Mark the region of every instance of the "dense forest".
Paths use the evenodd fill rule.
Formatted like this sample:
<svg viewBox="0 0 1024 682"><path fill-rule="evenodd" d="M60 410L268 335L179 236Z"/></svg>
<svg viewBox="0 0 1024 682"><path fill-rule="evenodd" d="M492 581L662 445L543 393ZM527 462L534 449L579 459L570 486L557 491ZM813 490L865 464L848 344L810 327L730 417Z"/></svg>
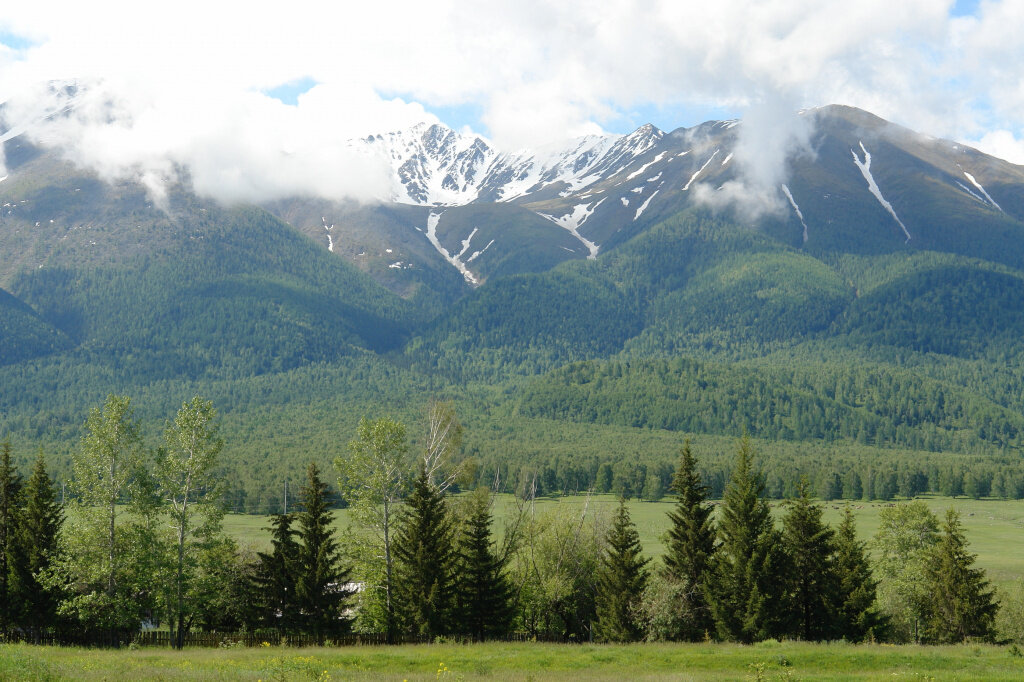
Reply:
<svg viewBox="0 0 1024 682"><path fill-rule="evenodd" d="M354 631L380 636L387 642L534 637L566 641L709 640L753 642L771 638L940 643L995 639L999 600L970 552L958 515L951 510L942 523L920 502L903 502L883 510L872 557L858 537L850 509L837 529L825 524L806 477L799 477L779 519L772 517L758 455L748 437L735 441L726 478L704 475L688 441L682 445L673 464L648 473L642 494L654 495L651 477L669 479L656 494L674 497L664 557L644 557L624 498L636 493L629 473L603 464L596 469L596 487L619 491L621 503L611 518L582 509L578 515L536 514L531 506L542 486L558 486L545 471L529 481L499 543L494 536L490 489L454 496L459 487L472 485L474 461L461 455L465 431L451 402L431 402L420 445L411 448L404 423L389 417L363 419L328 473L311 462L298 495L298 511L271 516L271 547L264 553L241 548L221 530L228 488L217 467L224 444L214 404L197 396L183 404L167 425L157 448L149 449L129 398L111 394L86 420L83 439L74 452L68 495L59 495L40 454L27 481L13 467L10 443L3 443L0 466L0 629L5 638L58 641L61 631L133 633L144 626L168 628L170 645L181 648L190 632L248 632L259 638L302 634L323 645ZM826 491L826 497L873 495L872 488L909 498L930 485L924 474L860 479L853 472ZM355 526L341 536L332 526L334 494L328 481L335 477ZM932 474L958 494L987 494L971 476L957 483L941 470ZM712 496L721 496L720 510L713 516Z"/></svg>

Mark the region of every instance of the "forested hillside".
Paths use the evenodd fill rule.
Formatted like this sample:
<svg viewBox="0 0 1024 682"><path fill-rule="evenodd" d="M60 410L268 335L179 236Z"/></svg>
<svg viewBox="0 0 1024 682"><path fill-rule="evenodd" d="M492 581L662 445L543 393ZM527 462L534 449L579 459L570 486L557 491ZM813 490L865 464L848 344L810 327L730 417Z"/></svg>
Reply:
<svg viewBox="0 0 1024 682"><path fill-rule="evenodd" d="M235 508L265 511L308 461L328 462L349 440L360 417L391 414L416 423L430 397L452 398L469 426L464 453L478 462L478 483L499 474L507 491L544 471L551 490L595 485L601 465L633 468L619 476L641 491L687 435L711 439L749 434L780 457L778 493L801 467L819 481L893 463L895 477L954 467L962 473L984 468L986 480L1019 459L1024 418L1024 273L1021 168L944 141L928 141L857 110L833 106L815 113L814 155L794 156L779 207L752 221L729 207L713 210L692 200L692 182L725 183L737 177L725 151L736 142L733 125L719 122L668 134L650 128L561 161L532 189L503 202L500 186L463 205L334 202L297 197L255 206L223 206L192 193L186 175L160 200L139 184L107 182L16 136L4 143L10 175L0 186L0 411L0 428L24 454L41 445L55 471L64 475L87 409L111 393L134 395L145 431L159 433L162 415L195 393L209 396L224 414L226 445L222 466L231 473ZM884 190L891 212L869 190L868 177Z"/></svg>

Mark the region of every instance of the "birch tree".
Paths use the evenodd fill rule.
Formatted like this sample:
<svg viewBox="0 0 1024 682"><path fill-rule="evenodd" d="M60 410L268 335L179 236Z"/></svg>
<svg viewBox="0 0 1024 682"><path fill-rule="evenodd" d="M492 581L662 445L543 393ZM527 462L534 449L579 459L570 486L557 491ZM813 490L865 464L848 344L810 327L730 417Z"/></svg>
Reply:
<svg viewBox="0 0 1024 682"><path fill-rule="evenodd" d="M164 447L158 454L156 472L158 491L166 506L170 526L174 533L176 552L174 560L172 600L169 606L172 623L176 623L174 645L181 649L190 609L186 603L186 596L194 579L200 551L219 533L224 511L221 501L224 488L222 482L214 473L217 457L223 446L215 421L216 413L211 402L197 396L183 405L165 431Z"/></svg>
<svg viewBox="0 0 1024 682"><path fill-rule="evenodd" d="M348 454L335 458L335 466L339 475L339 488L344 499L349 503L351 516L360 526L372 533L374 558L382 569L382 585L384 600L384 624L390 640L394 638L396 628L395 605L393 600L394 574L393 539L396 508L406 492L409 467L405 426L388 416L374 420L362 419L358 426L357 437L348 444Z"/></svg>
<svg viewBox="0 0 1024 682"><path fill-rule="evenodd" d="M143 562L142 555L153 550L152 546L139 544L131 530L137 516L119 516L118 504L128 504L131 511L140 497L138 484L145 475L141 463L142 443L138 425L128 396L109 395L101 408L92 409L87 418L81 447L72 454L73 476L70 486L73 501L60 536L60 550L48 581L49 586L66 591L70 595L59 607L59 614L72 617L88 626L106 628L136 627L139 621L141 609L140 598L149 591L152 575L140 576L133 568Z"/></svg>

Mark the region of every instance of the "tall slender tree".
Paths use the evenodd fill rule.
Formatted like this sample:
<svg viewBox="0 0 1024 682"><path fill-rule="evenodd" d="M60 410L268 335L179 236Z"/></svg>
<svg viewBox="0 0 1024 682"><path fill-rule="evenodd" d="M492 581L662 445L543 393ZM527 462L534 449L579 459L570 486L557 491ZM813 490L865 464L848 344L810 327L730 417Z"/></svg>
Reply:
<svg viewBox="0 0 1024 682"><path fill-rule="evenodd" d="M55 578L69 589L71 596L62 602L59 609L65 615L74 617L87 627L116 628L137 626L141 617L138 595L151 589L152 575L139 575L134 572L142 554L152 553L153 547L132 542L130 530L133 519L119 514L118 504L134 504L140 496L138 483L144 476L141 457L142 445L138 421L134 418L130 397L109 395L101 408L92 408L87 419L81 447L72 454L73 478L70 487L75 499L75 508L61 534L61 550Z"/></svg>
<svg viewBox="0 0 1024 682"><path fill-rule="evenodd" d="M58 547L58 535L64 519L63 511L57 501L53 484L46 471L41 451L34 465L32 474L25 485L23 494L24 506L21 513L17 537L17 558L12 571L14 601L20 604L17 620L24 626L49 627L56 624L56 611L59 594L57 589L41 580L54 558Z"/></svg>
<svg viewBox="0 0 1024 682"><path fill-rule="evenodd" d="M296 573L298 569L299 545L295 538L296 532L292 525L294 516L287 514L278 514L271 517L271 537L272 549L271 553L259 552L257 556L258 565L252 579L255 606L259 620L264 626L276 628L279 632L288 632L297 625Z"/></svg>
<svg viewBox="0 0 1024 682"><path fill-rule="evenodd" d="M835 637L858 643L866 638L881 638L886 626L885 618L878 612L876 601L877 582L873 577L867 555L865 543L857 539L853 512L847 506L835 538L835 556L836 592L834 602Z"/></svg>
<svg viewBox="0 0 1024 682"><path fill-rule="evenodd" d="M685 596L686 603L678 606L689 615L684 631L680 633L685 639L695 641L703 638L714 629L714 622L705 594L715 548L715 532L712 523L713 508L708 501L708 488L702 482L696 468L696 462L687 439L680 454L680 460L672 481L672 490L677 497L674 509L668 513L671 525L667 533L666 551L664 558L663 576L679 585L681 595Z"/></svg>
<svg viewBox="0 0 1024 682"><path fill-rule="evenodd" d="M347 455L336 458L334 464L339 476L339 487L344 498L350 504L350 513L354 520L371 534L373 546L369 548L375 564L373 573L379 573L383 597L383 626L391 642L396 634L393 539L396 509L406 491L407 451L405 426L387 416L376 420L361 419L358 426L357 438L349 442Z"/></svg>
<svg viewBox="0 0 1024 682"><path fill-rule="evenodd" d="M598 577L597 604L597 620L594 627L594 636L601 641L618 642L637 641L643 634L638 612L648 576L647 564L650 560L641 557L642 550L636 528L632 522L624 498L620 498L619 506L607 536L607 549L601 559L602 567Z"/></svg>
<svg viewBox="0 0 1024 682"><path fill-rule="evenodd" d="M782 634L787 613L785 607L784 556L781 551L778 533L774 528L769 507L764 497L763 477L753 469L753 449L747 437L741 440L731 479L726 487L718 530L721 543L715 554L713 580L709 582L709 601L719 637L746 643Z"/></svg>
<svg viewBox="0 0 1024 682"><path fill-rule="evenodd" d="M11 583L11 562L15 554L18 523L17 515L20 496L21 480L12 462L10 442L6 439L0 448L0 633L6 631L10 626L17 610Z"/></svg>
<svg viewBox="0 0 1024 682"><path fill-rule="evenodd" d="M495 550L492 541L490 496L486 489L480 489L471 495L468 501L467 514L461 525L457 546L456 595L459 629L476 641L480 641L505 634L510 628L512 616L512 588L504 572L504 560Z"/></svg>
<svg viewBox="0 0 1024 682"><path fill-rule="evenodd" d="M958 643L970 638L991 640L995 633L994 622L999 605L983 569L972 567L977 556L969 552L958 512L948 508L939 540L928 557L924 579L929 597L924 610L924 640L938 643Z"/></svg>
<svg viewBox="0 0 1024 682"><path fill-rule="evenodd" d="M792 632L805 641L817 641L829 639L832 634L834 596L837 590L835 585L833 531L823 521L821 507L811 502L807 482L804 478L798 485L798 496L788 502L789 509L783 520L782 539L793 571L789 574L793 611Z"/></svg>
<svg viewBox="0 0 1024 682"><path fill-rule="evenodd" d="M165 446L157 456L156 478L160 495L165 501L171 528L174 532L175 555L173 559L173 597L168 605L175 628L174 647L181 649L184 645L184 634L192 611L187 596L195 578L200 554L219 535L225 510L222 501L225 485L216 472L217 457L224 444L218 433L215 410L211 402L196 395L192 400L184 403L165 431Z"/></svg>
<svg viewBox="0 0 1024 682"><path fill-rule="evenodd" d="M328 486L322 479L316 463L310 463L307 472L307 481L299 493L302 510L298 515L298 546L295 576L295 594L302 625L322 644L326 637L347 630L348 621L343 614L353 591L349 586L349 572L343 567L332 521L333 515L328 506Z"/></svg>
<svg viewBox="0 0 1024 682"><path fill-rule="evenodd" d="M396 587L405 631L415 636L431 637L450 633L453 624L455 555L452 523L443 493L430 479L426 468L421 465L420 471L399 521L395 542L396 574Z"/></svg>

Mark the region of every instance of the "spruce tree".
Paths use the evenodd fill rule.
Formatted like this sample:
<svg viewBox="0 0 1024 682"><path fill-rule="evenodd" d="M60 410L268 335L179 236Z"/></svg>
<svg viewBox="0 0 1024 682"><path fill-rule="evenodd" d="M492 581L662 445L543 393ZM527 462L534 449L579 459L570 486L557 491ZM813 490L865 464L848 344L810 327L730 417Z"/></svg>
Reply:
<svg viewBox="0 0 1024 682"><path fill-rule="evenodd" d="M648 576L647 566L649 559L641 558L641 548L637 531L631 520L624 498L620 498L620 503L607 538L608 547L601 559L602 568L598 576L597 603L597 620L594 627L595 638L601 641L616 642L636 641L644 635L637 614Z"/></svg>
<svg viewBox="0 0 1024 682"><path fill-rule="evenodd" d="M302 624L321 644L328 635L347 630L348 620L344 618L344 612L352 592L348 587L349 573L342 565L339 549L332 526L333 514L328 508L328 485L321 479L317 465L311 462L307 471L307 482L300 491L300 503L302 510L298 515L300 544L297 552L295 591Z"/></svg>
<svg viewBox="0 0 1024 682"><path fill-rule="evenodd" d="M970 637L991 640L995 633L994 622L999 605L982 568L971 568L977 556L967 551L967 543L959 518L959 513L952 509L948 509L939 542L935 545L926 565L927 594L931 595L924 612L924 640L937 643L959 643Z"/></svg>
<svg viewBox="0 0 1024 682"><path fill-rule="evenodd" d="M714 621L705 596L705 591L715 547L715 533L712 523L713 508L707 501L708 489L702 482L696 468L696 461L687 440L682 449L679 464L672 481L672 491L677 495L677 502L673 510L668 513L671 525L667 533L666 551L664 558L663 576L678 585L687 602L678 607L689 614L686 629L680 634L686 639L695 641L703 638L714 629Z"/></svg>
<svg viewBox="0 0 1024 682"><path fill-rule="evenodd" d="M492 543L490 501L486 489L481 489L474 494L469 501L468 515L463 522L459 533L456 581L457 607L461 631L476 641L503 635L510 629L512 615L512 589L504 573L504 562L496 553Z"/></svg>
<svg viewBox="0 0 1024 682"><path fill-rule="evenodd" d="M745 436L739 446L735 468L726 487L718 529L720 544L714 556L713 580L709 582L708 598L719 638L747 643L783 634L787 614L785 603L785 558L779 547L779 537L774 528L769 507L764 497L764 478L753 470L753 449Z"/></svg>
<svg viewBox="0 0 1024 682"><path fill-rule="evenodd" d="M454 607L454 579L455 557L452 526L444 496L440 489L432 483L425 468L421 466L411 494L399 520L395 541L395 584L397 608L404 631L414 636L431 638L451 632Z"/></svg>
<svg viewBox="0 0 1024 682"><path fill-rule="evenodd" d="M854 515L847 507L835 537L835 557L834 566L836 591L834 597L834 637L858 643L866 638L877 638L885 630L885 620L876 608L876 591L877 583L874 579L865 549L866 545L857 539Z"/></svg>
<svg viewBox="0 0 1024 682"><path fill-rule="evenodd" d="M833 596L836 592L833 567L834 554L833 531L823 522L821 506L811 503L806 480L802 480L797 488L799 496L789 502L789 509L783 520L783 541L791 569L790 582L793 621L791 632L806 641L818 641L830 638L831 630Z"/></svg>
<svg viewBox="0 0 1024 682"><path fill-rule="evenodd" d="M297 625L298 609L296 590L296 574L300 548L296 538L296 531L292 526L293 514L278 514L271 517L271 535L272 549L270 553L261 552L257 554L258 564L252 579L255 606L261 623L268 627L273 627L284 633L291 630Z"/></svg>
<svg viewBox="0 0 1024 682"><path fill-rule="evenodd" d="M10 442L5 440L0 449L0 634L9 628L18 609L13 592L11 579L12 569L11 563L15 556L21 479L12 463Z"/></svg>
<svg viewBox="0 0 1024 682"><path fill-rule="evenodd" d="M59 595L54 587L42 584L39 579L49 567L58 549L58 535L64 519L52 482L48 476L41 451L36 460L32 474L25 485L22 497L24 504L21 513L16 542L16 559L12 566L12 590L15 602L20 604L17 620L24 626L39 627L50 627L56 624L56 611Z"/></svg>

